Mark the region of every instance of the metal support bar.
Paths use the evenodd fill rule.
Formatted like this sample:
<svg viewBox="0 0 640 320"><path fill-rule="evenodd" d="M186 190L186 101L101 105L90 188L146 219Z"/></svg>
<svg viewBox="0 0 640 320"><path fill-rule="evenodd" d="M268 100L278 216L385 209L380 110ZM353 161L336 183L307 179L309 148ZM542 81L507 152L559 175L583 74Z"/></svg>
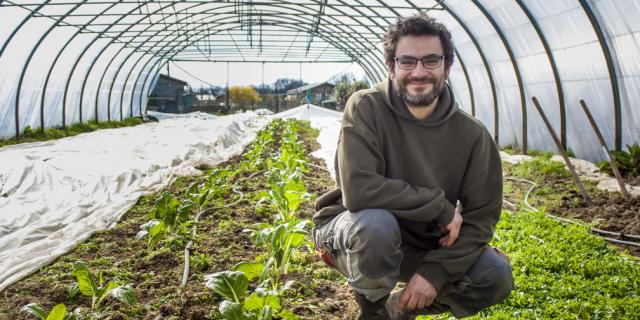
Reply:
<svg viewBox="0 0 640 320"><path fill-rule="evenodd" d="M482 4L478 0L473 0L473 2L480 10L488 20L502 41L509 57L515 73L518 85L521 103L522 121L522 150L524 154L527 154L528 143L527 120L527 115L525 91L524 85L518 63L508 40L500 27L488 10L486 10Z"/></svg>
<svg viewBox="0 0 640 320"><path fill-rule="evenodd" d="M475 105L474 94L472 84L465 64L457 49L454 49L454 50L462 68L466 81L469 90L471 107L472 114L475 118Z"/></svg>
<svg viewBox="0 0 640 320"><path fill-rule="evenodd" d="M615 125L615 149L619 151L622 146L622 136L621 131L622 127L621 110L620 91L617 77L616 70L611 51L605 37L602 29L592 9L586 0L579 0L582 7L591 23L603 52L606 62L612 89Z"/></svg>
<svg viewBox="0 0 640 320"><path fill-rule="evenodd" d="M458 23L465 31L472 41L479 53L488 76L490 84L492 94L494 111L494 139L497 145L499 145L499 111L498 107L496 87L491 68L485 55L478 41L474 35L468 27L455 12L453 12L442 0L440 3L443 7Z"/></svg>
<svg viewBox="0 0 640 320"><path fill-rule="evenodd" d="M574 167L569 158L565 150L557 136L545 114L540 105L535 95L532 99L534 104L546 126L551 136L555 143L558 150L562 156L564 160L567 167L571 173L575 183L578 185L581 194L586 204L591 205L591 200L584 187L579 177L576 172Z"/></svg>
<svg viewBox="0 0 640 320"><path fill-rule="evenodd" d="M8 46L12 39L28 20L34 16L36 12L40 10L43 6L50 1L46 1L38 6L35 10L31 11L30 14L25 17L18 26L15 27L13 31L4 43L0 50L0 58ZM19 121L19 113L18 102L15 105L15 138L17 143L19 143L20 126ZM17 100L19 96L19 91L16 95Z"/></svg>
<svg viewBox="0 0 640 320"><path fill-rule="evenodd" d="M560 137L562 144L565 149L567 148L566 116L566 109L563 88L556 62L544 33L535 18L526 5L522 0L516 0L516 2L527 16L541 41L548 59L550 63L554 77L558 97L560 122Z"/></svg>

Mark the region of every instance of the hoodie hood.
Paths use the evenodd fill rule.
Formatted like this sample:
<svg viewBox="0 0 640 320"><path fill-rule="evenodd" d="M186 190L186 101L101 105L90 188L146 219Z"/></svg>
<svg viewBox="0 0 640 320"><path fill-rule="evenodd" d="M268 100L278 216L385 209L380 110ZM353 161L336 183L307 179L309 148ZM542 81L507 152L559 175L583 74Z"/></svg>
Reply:
<svg viewBox="0 0 640 320"><path fill-rule="evenodd" d="M443 92L438 98L438 103L434 111L430 116L423 120L416 119L410 112L404 102L395 92L393 88L392 83L388 78L385 81L378 83L373 87L382 94L386 105L398 116L405 119L420 125L429 126L436 126L441 124L450 118L457 111L458 107L451 90L448 84L445 83L445 87Z"/></svg>

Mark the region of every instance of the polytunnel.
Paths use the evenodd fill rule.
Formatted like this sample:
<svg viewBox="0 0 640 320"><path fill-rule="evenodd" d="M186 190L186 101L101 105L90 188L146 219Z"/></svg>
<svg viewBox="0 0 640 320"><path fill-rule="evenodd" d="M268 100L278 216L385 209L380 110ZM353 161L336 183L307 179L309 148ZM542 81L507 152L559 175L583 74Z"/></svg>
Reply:
<svg viewBox="0 0 640 320"><path fill-rule="evenodd" d="M375 304L376 316L406 318L433 312L484 319L636 319L640 310L640 119L640 57L640 0L81 0L0 0L0 295L0 318L80 319L366 319L366 305ZM446 80L460 110L447 101L447 121L411 127L417 118L392 115L388 129L369 130L387 119L373 107L371 123L332 109L341 97L312 104L312 88L338 86L330 81L313 84L282 77L271 87L264 84L264 65L358 65L366 80L349 82L344 69L330 79L345 76L345 98L358 88L388 79L382 43L383 35L397 19L418 13L432 16L452 33L455 60ZM184 87L189 83L169 74L169 68L182 66L227 66L226 92L189 111L159 112L153 90L168 81L194 99L203 92ZM262 65L262 106L257 98L243 105L231 105L229 75L232 64ZM432 48L419 60L399 53L403 70L446 68ZM281 80L292 85L286 91L276 84ZM277 113L265 108L268 96ZM234 87L252 92L258 86ZM380 294L386 303L372 302Z"/></svg>
<svg viewBox="0 0 640 320"><path fill-rule="evenodd" d="M0 1L0 83L1 137L17 136L28 126L32 128L64 127L73 123L127 118L145 113L146 97L160 69L170 61L231 62L354 62L363 68L369 80L380 81L386 74L380 43L387 26L398 16L405 16L420 11L434 16L451 29L456 47L456 58L449 81L463 108L483 122L500 145L517 147L525 152L529 149L554 150L555 146L531 99L536 96L565 148L571 149L578 157L590 160L603 160L606 155L598 143L580 105L581 99L590 108L610 149L618 150L639 140L640 111L633 107L638 101L640 53L636 17L640 12L638 0L613 1L556 1L512 0L488 1L449 0L445 1L375 1L371 0L319 1L68 1Z"/></svg>

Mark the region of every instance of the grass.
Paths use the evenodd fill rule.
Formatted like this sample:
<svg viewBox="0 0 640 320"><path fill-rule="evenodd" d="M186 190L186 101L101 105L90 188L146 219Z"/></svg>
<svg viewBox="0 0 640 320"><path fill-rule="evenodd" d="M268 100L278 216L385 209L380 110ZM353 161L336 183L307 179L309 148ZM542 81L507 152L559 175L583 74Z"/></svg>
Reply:
<svg viewBox="0 0 640 320"><path fill-rule="evenodd" d="M49 128L42 130L41 128L33 129L29 126L25 127L19 138L19 143L14 137L2 139L0 139L0 147L30 142L54 140L70 136L74 136L83 133L95 131L101 129L118 128L138 125L143 123L143 119L136 117L124 119L123 121L101 122L89 121L85 123L76 123L66 128Z"/></svg>

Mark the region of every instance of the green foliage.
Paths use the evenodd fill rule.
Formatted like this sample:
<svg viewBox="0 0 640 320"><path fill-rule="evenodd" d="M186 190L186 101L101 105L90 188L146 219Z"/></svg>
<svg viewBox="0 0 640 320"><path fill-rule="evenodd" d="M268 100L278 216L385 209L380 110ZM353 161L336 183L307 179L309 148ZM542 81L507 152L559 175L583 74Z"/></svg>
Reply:
<svg viewBox="0 0 640 320"><path fill-rule="evenodd" d="M543 156L536 156L530 161L526 161L513 168L512 172L515 176L527 179L534 178L541 178L548 175L560 177L571 177L563 162L550 161L552 154L546 154Z"/></svg>
<svg viewBox="0 0 640 320"><path fill-rule="evenodd" d="M291 257L296 250L305 243L305 238L308 233L306 229L312 223L308 220L303 220L296 223L290 222L283 223L276 226L269 225L265 225L264 228L258 231L252 231L251 235L251 239L254 245L259 246L263 246L267 248L268 254L266 258L265 269L270 270L272 275L271 281L274 290L278 290L278 281L281 276L287 274Z"/></svg>
<svg viewBox="0 0 640 320"><path fill-rule="evenodd" d="M529 149L527 152L527 154L533 157L540 157L549 158L553 156L553 153L550 152L533 149Z"/></svg>
<svg viewBox="0 0 640 320"><path fill-rule="evenodd" d="M470 319L632 319L637 319L640 314L640 265L637 259L618 252L599 237L591 234L587 225L564 224L556 220L546 217L544 212L519 211L514 213L503 212L502 218L497 227L496 234L491 244L504 250L509 255L515 280L515 287L510 296L502 303L486 309ZM448 319L448 315L440 315L435 319Z"/></svg>
<svg viewBox="0 0 640 320"><path fill-rule="evenodd" d="M73 124L65 128L58 127L56 128L48 128L44 130L41 128L34 129L30 126L25 127L19 137L20 143L39 141L53 140L76 135L81 133L94 131L100 129L113 128L138 125L144 123L140 117L125 118L122 122L102 122L90 121L82 124L78 123ZM3 139L0 139L0 147L8 145L16 144L15 136Z"/></svg>
<svg viewBox="0 0 640 320"><path fill-rule="evenodd" d="M370 87L366 81L362 80L357 80L353 79L353 75L348 74L341 77L336 83L334 89L335 96L337 101L339 101L343 105L353 93L359 90L365 89Z"/></svg>
<svg viewBox="0 0 640 320"><path fill-rule="evenodd" d="M620 173L622 175L628 178L634 178L640 175L640 145L636 144L631 145L626 145L628 150L629 151L619 151L611 150L610 152L614 159ZM600 171L606 172L613 175L611 167L609 161L601 161L597 163Z"/></svg>
<svg viewBox="0 0 640 320"><path fill-rule="evenodd" d="M268 177L269 191L259 192L257 196L259 200L257 204L259 206L263 203L267 203L278 212L280 218L284 221L292 221L296 219L295 213L299 208L300 204L307 200L311 197L306 188L299 177L294 173L287 175L287 171L276 168L268 171Z"/></svg>
<svg viewBox="0 0 640 320"><path fill-rule="evenodd" d="M241 171L239 170L233 170L228 167L224 168L216 168L210 171L201 190L197 192L189 192L193 194L199 193L202 194L207 194L206 198L209 202L213 199L219 199L226 195L230 193L232 186L232 181L235 176Z"/></svg>
<svg viewBox="0 0 640 320"><path fill-rule="evenodd" d="M292 312L282 309L279 296L289 287L292 281L282 284L281 280L287 273L293 256L302 245L307 244L308 226L312 223L307 220L299 221L296 214L302 203L311 197L301 179L307 171L307 160L302 142L297 138L302 127L308 128L308 123L300 125L299 121L278 119L273 121L264 129L260 131L245 155L245 160L238 166L245 171L266 170L268 190L257 194L257 211L261 211L261 204L266 203L277 212L274 224L264 223L261 230L252 230L251 239L254 245L266 248L266 253L257 261L244 261L236 265L233 271L223 271L206 276L207 286L226 299L218 306L223 319L271 319L275 317L282 319L299 319ZM250 294L246 291L250 281L255 279L257 283L255 291ZM277 144L279 150L273 150Z"/></svg>
<svg viewBox="0 0 640 320"><path fill-rule="evenodd" d="M146 236L148 240L148 247L151 251L164 237L175 235L180 228L182 223L186 221L193 205L193 201L188 201L180 202L179 198L173 197L169 192L164 191L156 201L154 209L149 214L151 220L141 226L141 231L137 234L136 238L140 239Z"/></svg>
<svg viewBox="0 0 640 320"><path fill-rule="evenodd" d="M308 172L307 165L307 159L302 146L298 138L298 134L300 127L296 121L291 119L286 121L281 137L281 142L279 151L273 158L269 158L266 162L269 190L258 193L258 209L262 203L268 203L278 214L281 220L288 222L296 220L296 212L299 208L300 204L310 199L311 197L302 181L303 174Z"/></svg>
<svg viewBox="0 0 640 320"><path fill-rule="evenodd" d="M266 164L265 160L272 151L273 145L276 138L280 138L280 134L284 125L284 120L280 119L275 119L263 129L258 132L254 141L250 146L248 150L245 154L245 161L239 165L240 168L247 171L256 171L263 170Z"/></svg>
<svg viewBox="0 0 640 320"><path fill-rule="evenodd" d="M113 281L105 282L102 271L98 272L97 282L93 273L89 271L85 264L81 262L75 262L74 267L73 274L76 278L79 290L82 295L92 298L91 309L96 310L109 295L129 305L134 305L136 301L135 291L128 285L123 285Z"/></svg>
<svg viewBox="0 0 640 320"><path fill-rule="evenodd" d="M23 307L21 310L35 316L39 319L44 320L75 320L76 316L71 313L67 313L67 307L63 304L59 304L53 307L51 311L47 314L43 307L35 303L31 303Z"/></svg>
<svg viewBox="0 0 640 320"><path fill-rule="evenodd" d="M590 234L587 225L567 225L546 217L544 213L519 212L515 213L503 213L493 244L509 253L517 287L506 302L482 313L482 318L555 319L574 319L577 314L579 319L630 319L640 314L640 266L629 257L618 253L610 247L599 237Z"/></svg>
<svg viewBox="0 0 640 320"><path fill-rule="evenodd" d="M225 299L218 307L223 319L228 320L235 319L250 320L267 320L272 319L276 316L286 319L295 319L289 316L291 312L285 312L282 307L280 299L277 293L261 287L256 288L254 292L248 295L248 284L250 280L240 271L223 271L205 276L206 286ZM287 318L282 316L287 314Z"/></svg>
<svg viewBox="0 0 640 320"><path fill-rule="evenodd" d="M213 262L213 258L210 255L202 253L196 253L190 257L191 261L191 262L194 266L195 269L202 271L209 269Z"/></svg>

